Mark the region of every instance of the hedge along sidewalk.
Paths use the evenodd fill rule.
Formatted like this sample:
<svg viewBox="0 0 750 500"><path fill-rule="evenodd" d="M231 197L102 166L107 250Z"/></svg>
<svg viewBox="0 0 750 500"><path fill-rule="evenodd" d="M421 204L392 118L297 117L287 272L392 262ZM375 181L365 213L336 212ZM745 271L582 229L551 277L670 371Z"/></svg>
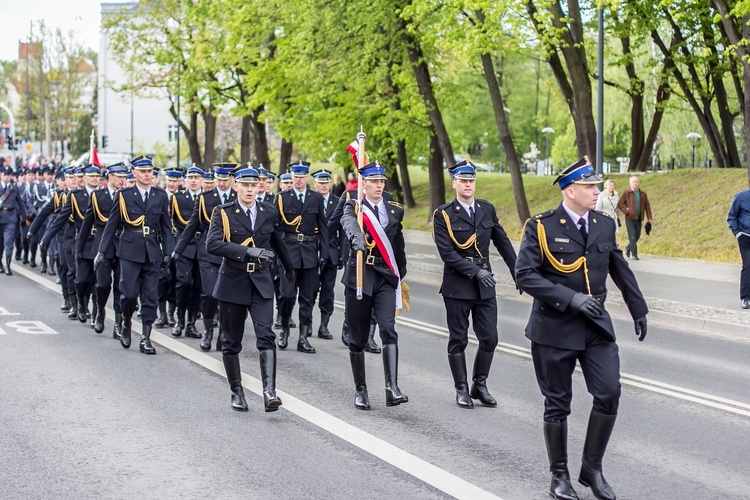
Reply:
<svg viewBox="0 0 750 500"><path fill-rule="evenodd" d="M737 265L657 256L642 254L639 261L628 261L636 276L649 306L651 320L732 336L738 335L750 341L750 310L742 310L739 306L739 278L741 266ZM404 230L409 270L429 273L442 274L443 267L431 234L425 231ZM513 281L505 264L493 248L490 257L498 285L498 293L503 296L518 297ZM613 282L609 279L607 303L608 309L615 317L626 320L630 317L621 295ZM519 242L513 242L517 251Z"/></svg>

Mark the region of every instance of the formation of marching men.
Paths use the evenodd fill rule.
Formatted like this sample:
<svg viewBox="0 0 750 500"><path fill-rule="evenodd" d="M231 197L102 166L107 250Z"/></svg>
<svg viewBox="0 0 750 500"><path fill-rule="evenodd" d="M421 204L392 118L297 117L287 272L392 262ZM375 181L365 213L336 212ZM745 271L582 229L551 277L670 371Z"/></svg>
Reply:
<svg viewBox="0 0 750 500"><path fill-rule="evenodd" d="M130 348L133 316L138 314L142 326L139 350L146 355L157 353L150 339L153 328L170 328L174 337L200 338L199 349L221 351L235 411L248 411L240 365L246 321L249 314L259 354L265 412L276 411L283 403L276 393L277 349L287 350L292 328L298 328L296 351L312 355L316 302L319 310L317 338L330 341L336 274L342 268L345 309L341 340L349 349L355 409L370 410L364 352L382 353L387 407L410 402L398 385L399 348L394 316L408 305L407 262L402 223L405 209L385 190L386 170L379 162L359 162L359 188L335 197L330 191L331 171L310 172L309 162L290 163L274 194L275 174L260 166L218 163L205 170L197 166L165 171L165 189L158 186L159 174L149 157L141 156L127 164L111 164L104 174L94 164L57 173L45 168L16 183L9 168L0 168L0 234L5 260L0 272L10 276L13 243L21 232L19 259L35 268L37 249L41 258L41 272L59 276L65 314L103 333L110 294L115 314L113 336L126 349ZM490 394L488 380L498 339L496 285L489 258L491 245L497 249L519 291L535 299L526 329L538 383L544 399L544 434L551 472L550 496L559 499L577 499L567 467L567 417L571 412L572 372L579 361L593 400L579 481L601 499L616 498L602 473L602 461L616 418L620 395L618 350L611 319L605 308L607 276L621 289L641 341L646 337L648 309L636 281L617 244L613 219L594 209L601 180L585 157L564 170L555 180L564 198L558 208L532 217L525 226L519 253L515 252L491 202L476 198L476 168L466 160L448 168L456 198L435 210L433 237L444 265L441 288L449 332L447 355L458 408L497 407L497 399ZM469 379L465 354L470 319L479 345ZM296 304L299 308L296 325L291 315ZM373 337L378 331L383 349Z"/></svg>

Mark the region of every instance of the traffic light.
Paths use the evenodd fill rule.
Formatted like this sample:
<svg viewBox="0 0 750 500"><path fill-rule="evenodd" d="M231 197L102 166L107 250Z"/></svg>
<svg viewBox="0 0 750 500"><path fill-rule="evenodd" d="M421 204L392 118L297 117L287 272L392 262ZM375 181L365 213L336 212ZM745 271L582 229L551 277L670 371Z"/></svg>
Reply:
<svg viewBox="0 0 750 500"><path fill-rule="evenodd" d="M11 150L17 150L17 147L14 142L14 139L12 135L8 135L8 149Z"/></svg>
<svg viewBox="0 0 750 500"><path fill-rule="evenodd" d="M102 138L102 149L106 149L108 144L108 137L107 135L103 135Z"/></svg>

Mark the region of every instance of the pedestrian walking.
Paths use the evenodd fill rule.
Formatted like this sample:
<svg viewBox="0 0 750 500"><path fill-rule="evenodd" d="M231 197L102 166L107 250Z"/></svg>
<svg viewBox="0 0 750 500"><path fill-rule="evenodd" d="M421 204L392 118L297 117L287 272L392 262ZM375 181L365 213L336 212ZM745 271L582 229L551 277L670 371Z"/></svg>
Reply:
<svg viewBox="0 0 750 500"><path fill-rule="evenodd" d="M650 203L646 192L639 188L640 180L638 176L634 176L629 179L630 184L630 188L624 191L618 204L619 210L625 215L626 225L629 241L625 252L627 257L631 257L635 260L639 260L637 245L641 235L642 223L645 218L649 223L653 223L653 218Z"/></svg>
<svg viewBox="0 0 750 500"><path fill-rule="evenodd" d="M742 309L750 309L750 189L739 192L735 195L730 206L727 217L727 221L730 229L737 240L742 262L742 266L740 276L740 300Z"/></svg>

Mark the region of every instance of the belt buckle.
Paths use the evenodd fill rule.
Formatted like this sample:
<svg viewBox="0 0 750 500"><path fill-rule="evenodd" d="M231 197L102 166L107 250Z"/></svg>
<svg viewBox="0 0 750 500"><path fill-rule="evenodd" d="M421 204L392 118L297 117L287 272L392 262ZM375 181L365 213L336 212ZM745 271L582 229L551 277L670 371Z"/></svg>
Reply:
<svg viewBox="0 0 750 500"><path fill-rule="evenodd" d="M366 258L366 262L364 262L368 265L374 265L375 263L375 256L373 255L368 255Z"/></svg>
<svg viewBox="0 0 750 500"><path fill-rule="evenodd" d="M91 236L95 236L97 232L97 228L96 227L92 227L90 232Z"/></svg>
<svg viewBox="0 0 750 500"><path fill-rule="evenodd" d="M254 273L256 264L254 263L247 263L246 270L247 273Z"/></svg>
<svg viewBox="0 0 750 500"><path fill-rule="evenodd" d="M469 257L465 257L466 260L470 262L474 263L474 258L470 256Z"/></svg>
<svg viewBox="0 0 750 500"><path fill-rule="evenodd" d="M297 241L299 242L303 242L304 240L304 234L298 233L296 236Z"/></svg>
<svg viewBox="0 0 750 500"><path fill-rule="evenodd" d="M150 234L150 226L145 226L145 224L142 228L142 230L144 237Z"/></svg>
<svg viewBox="0 0 750 500"><path fill-rule="evenodd" d="M195 234L195 239L200 239L200 238L202 234L202 232L198 231L196 231Z"/></svg>
<svg viewBox="0 0 750 500"><path fill-rule="evenodd" d="M177 229L178 228L174 227L172 229L172 234L175 235L177 234Z"/></svg>

